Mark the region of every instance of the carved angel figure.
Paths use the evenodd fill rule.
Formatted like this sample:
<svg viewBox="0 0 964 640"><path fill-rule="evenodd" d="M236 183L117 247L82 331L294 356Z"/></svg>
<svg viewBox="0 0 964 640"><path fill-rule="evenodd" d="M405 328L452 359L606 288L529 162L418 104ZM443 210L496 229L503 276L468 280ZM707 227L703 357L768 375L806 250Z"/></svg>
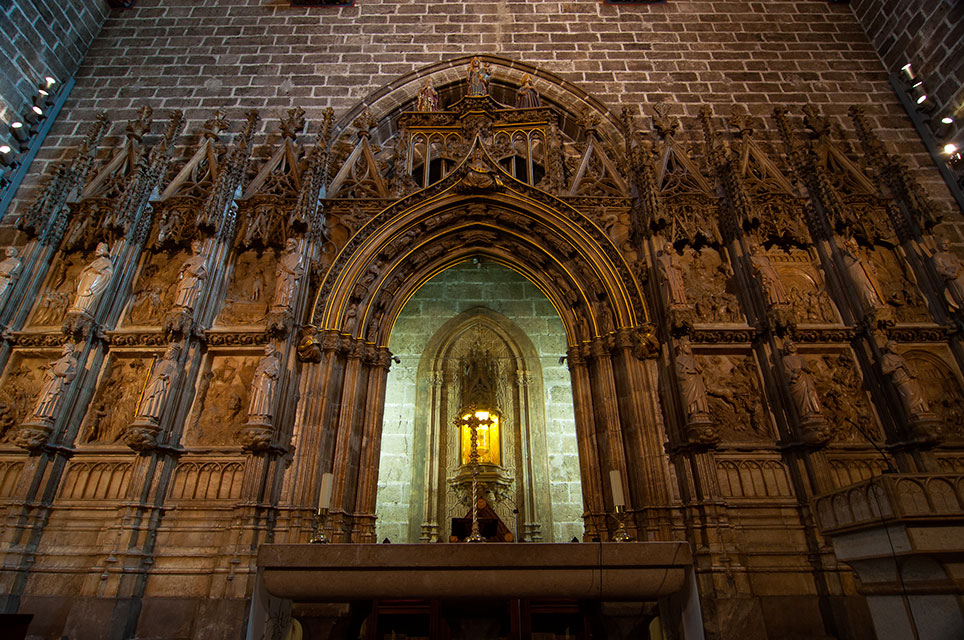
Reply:
<svg viewBox="0 0 964 640"><path fill-rule="evenodd" d="M204 244L196 239L191 245L192 254L182 265L178 274L178 282L174 302L174 309L193 310L200 295L203 284L207 277L206 257L202 253Z"/></svg>
<svg viewBox="0 0 964 640"><path fill-rule="evenodd" d="M964 305L964 269L959 258L950 250L950 241L942 237L937 244L938 251L933 254L932 261L936 271L943 281L946 289L950 295L953 306L958 307Z"/></svg>
<svg viewBox="0 0 964 640"><path fill-rule="evenodd" d="M683 340L677 348L676 367L682 393L683 404L688 418L707 415L709 411L706 389L700 366L693 355L688 341Z"/></svg>
<svg viewBox="0 0 964 640"><path fill-rule="evenodd" d="M289 238L282 256L278 263L276 270L275 286L273 298L269 311L274 312L281 312L288 311L292 304L297 285L304 272L301 253L298 247L298 241L293 238Z"/></svg>
<svg viewBox="0 0 964 640"><path fill-rule="evenodd" d="M788 341L785 346L782 360L785 373L789 383L791 395L801 420L811 419L822 414L822 408L818 392L811 373L804 358L797 351L796 344Z"/></svg>
<svg viewBox="0 0 964 640"><path fill-rule="evenodd" d="M5 252L6 258L0 262L0 309L4 305L9 294L18 280L22 266L21 260L18 256L18 251L16 247L8 246Z"/></svg>
<svg viewBox="0 0 964 640"><path fill-rule="evenodd" d="M670 306L686 305L686 298L683 279L683 273L672 244L667 241L656 257L657 268L663 280L667 301Z"/></svg>
<svg viewBox="0 0 964 640"><path fill-rule="evenodd" d="M521 108L532 108L541 106L541 100L533 85L529 74L525 74L522 80L522 84L516 94L516 107Z"/></svg>
<svg viewBox="0 0 964 640"><path fill-rule="evenodd" d="M252 422L269 421L273 415L273 399L280 374L280 362L277 356L275 346L269 343L265 345L264 354L255 371L251 384L249 406L248 410L249 418Z"/></svg>
<svg viewBox="0 0 964 640"><path fill-rule="evenodd" d="M110 258L108 245L104 243L98 243L95 252L96 257L80 274L74 300L67 313L76 313L84 315L91 315L100 297L110 282L113 272L113 265Z"/></svg>
<svg viewBox="0 0 964 640"><path fill-rule="evenodd" d="M439 100L438 95L433 86L430 78L426 78L424 85L419 91L416 97L416 110L420 112L433 112L439 110Z"/></svg>
<svg viewBox="0 0 964 640"><path fill-rule="evenodd" d="M484 96L488 95L489 87L489 80L491 76L491 69L488 63L483 66L480 57L473 57L470 63L467 76L468 96Z"/></svg>
<svg viewBox="0 0 964 640"><path fill-rule="evenodd" d="M154 366L136 412L135 421L142 420L155 423L159 422L165 402L178 377L180 370L178 362L178 356L180 352L180 345L172 344L168 348L163 357Z"/></svg>
<svg viewBox="0 0 964 640"><path fill-rule="evenodd" d="M771 305L787 304L789 300L786 289L781 281L777 272L770 262L766 254L757 243L751 246L751 254L750 261L766 295L767 303Z"/></svg>
<svg viewBox="0 0 964 640"><path fill-rule="evenodd" d="M917 376L912 372L906 360L898 352L898 344L891 340L885 344L884 353L881 359L881 366L883 373L889 377L897 390L906 411L911 419L915 419L930 413L930 409Z"/></svg>
<svg viewBox="0 0 964 640"><path fill-rule="evenodd" d="M845 268L855 288L864 310L869 311L883 307L884 303L878 288L867 269L860 260L857 242L853 237L844 243L843 257Z"/></svg>
<svg viewBox="0 0 964 640"><path fill-rule="evenodd" d="M74 354L75 348L73 343L65 343L62 348L62 354L60 358L52 362L44 374L44 381L34 409L32 414L32 418L41 422L51 422L55 420L60 401L65 389L76 376L78 364Z"/></svg>

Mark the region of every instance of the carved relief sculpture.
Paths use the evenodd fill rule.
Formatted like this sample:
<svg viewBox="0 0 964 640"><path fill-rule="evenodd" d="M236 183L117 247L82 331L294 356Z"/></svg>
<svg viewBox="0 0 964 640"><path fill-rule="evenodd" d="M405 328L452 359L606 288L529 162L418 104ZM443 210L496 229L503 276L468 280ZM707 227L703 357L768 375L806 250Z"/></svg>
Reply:
<svg viewBox="0 0 964 640"><path fill-rule="evenodd" d="M2 309L6 302L8 297L19 277L22 266L21 260L18 256L18 251L16 247L8 246L5 252L6 258L0 262L0 309Z"/></svg>
<svg viewBox="0 0 964 640"><path fill-rule="evenodd" d="M874 317L880 315L885 306L880 290L871 273L861 260L857 243L853 237L844 242L842 253L845 269L857 294L864 312Z"/></svg>
<svg viewBox="0 0 964 640"><path fill-rule="evenodd" d="M78 366L77 359L74 353L75 347L73 343L65 343L62 348L62 354L60 358L52 362L46 370L42 387L31 416L25 421L14 440L17 445L27 450L36 450L47 442L60 409L63 394L76 375Z"/></svg>
<svg viewBox="0 0 964 640"><path fill-rule="evenodd" d="M419 91L416 97L416 111L423 112L433 112L439 110L439 106L438 95L433 86L430 78L426 78L424 85Z"/></svg>
<svg viewBox="0 0 964 640"><path fill-rule="evenodd" d="M203 254L204 244L198 240L191 242L192 255L187 258L180 268L177 278L177 285L172 308L165 320L165 331L171 334L183 334L188 329L193 318L193 312L208 274L206 264L207 257Z"/></svg>
<svg viewBox="0 0 964 640"><path fill-rule="evenodd" d="M483 66L480 57L473 57L468 70L467 79L468 96L484 96L488 95L489 89L489 80L491 76L491 68L488 62Z"/></svg>
<svg viewBox="0 0 964 640"><path fill-rule="evenodd" d="M153 449L157 444L157 436L160 430L160 422L167 399L177 380L180 370L178 359L181 349L179 344L172 344L168 348L163 357L154 364L140 400L134 419L123 436L124 442L133 449L143 451Z"/></svg>
<svg viewBox="0 0 964 640"><path fill-rule="evenodd" d="M525 74L522 80L522 84L516 94L516 108L533 108L541 106L541 100L533 85L529 74Z"/></svg>
<svg viewBox="0 0 964 640"><path fill-rule="evenodd" d="M67 311L67 316L64 326L64 331L68 333L83 333L93 324L93 314L100 298L108 286L113 274L113 265L110 258L108 244L99 242L95 251L95 258L80 274L73 302Z"/></svg>
<svg viewBox="0 0 964 640"><path fill-rule="evenodd" d="M790 311L789 297L786 289L780 279L779 275L760 245L752 244L750 251L750 262L764 292L767 304L767 313L778 326L789 326L792 322L792 315Z"/></svg>
<svg viewBox="0 0 964 640"><path fill-rule="evenodd" d="M783 368L788 381L791 396L799 418L803 441L809 444L822 444L828 441L831 436L824 416L820 399L812 373L808 367L805 359L798 353L796 345L788 340L785 344L782 360Z"/></svg>
<svg viewBox="0 0 964 640"><path fill-rule="evenodd" d="M905 412L913 437L919 441L926 442L933 442L939 438L939 422L936 415L931 411L918 379L903 356L898 351L898 346L895 341L889 340L885 344L883 354L880 361L881 368L884 374L888 376L896 389Z"/></svg>
<svg viewBox="0 0 964 640"><path fill-rule="evenodd" d="M687 306L682 270L672 244L667 242L656 256L657 268L662 278L665 299L670 308Z"/></svg>
<svg viewBox="0 0 964 640"><path fill-rule="evenodd" d="M298 285L305 271L302 262L302 256L296 239L290 237L286 244L284 252L278 262L275 273L275 279L274 292L269 310L268 325L269 329L278 330L283 330L287 321L290 317Z"/></svg>
<svg viewBox="0 0 964 640"><path fill-rule="evenodd" d="M713 426L714 420L710 414L705 384L702 375L702 371L692 352L688 339L683 339L677 348L676 359L676 369L678 377L686 421L687 430L686 437L689 442L703 444L715 444L719 439Z"/></svg>
<svg viewBox="0 0 964 640"><path fill-rule="evenodd" d="M937 250L931 258L935 269L943 281L946 290L945 297L951 308L956 309L964 307L964 269L959 258L950 250L950 242L945 238L940 238L937 244Z"/></svg>
<svg viewBox="0 0 964 640"><path fill-rule="evenodd" d="M281 371L281 365L274 344L265 345L264 356L260 361L254 373L250 388L248 411L248 421L241 434L242 443L245 449L253 451L260 451L265 449L269 446L273 431L274 399Z"/></svg>

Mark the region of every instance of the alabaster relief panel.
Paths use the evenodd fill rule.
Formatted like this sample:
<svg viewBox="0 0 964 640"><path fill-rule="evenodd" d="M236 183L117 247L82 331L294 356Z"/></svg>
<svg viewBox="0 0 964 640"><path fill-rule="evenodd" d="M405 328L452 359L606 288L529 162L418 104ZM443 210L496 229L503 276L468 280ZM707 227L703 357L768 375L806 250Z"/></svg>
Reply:
<svg viewBox="0 0 964 640"><path fill-rule="evenodd" d="M12 354L0 384L0 443L8 442L18 427L30 414L36 404L37 398L48 362L58 357L60 352L50 351L42 354L17 351Z"/></svg>
<svg viewBox="0 0 964 640"><path fill-rule="evenodd" d="M260 355L225 355L215 354L210 356L198 381L194 405L186 423L184 440L187 445L223 446L237 444L236 434L247 418L249 390L254 373L260 359Z"/></svg>
<svg viewBox="0 0 964 640"><path fill-rule="evenodd" d="M832 432L832 442L866 444L868 440L881 441L881 433L876 415L863 387L862 375L850 349L835 353L814 354L802 352L813 375L825 417Z"/></svg>
<svg viewBox="0 0 964 640"><path fill-rule="evenodd" d="M788 300L794 315L800 324L834 324L842 322L826 290L823 280L809 253L802 250L792 250L788 252L780 249L772 249L766 254L784 286Z"/></svg>
<svg viewBox="0 0 964 640"><path fill-rule="evenodd" d="M14 497L17 480L23 468L23 460L0 460L0 499Z"/></svg>
<svg viewBox="0 0 964 640"><path fill-rule="evenodd" d="M745 317L738 305L732 268L717 249L705 247L698 251L687 248L679 260L684 275L686 302L693 305L697 321L701 323L745 323Z"/></svg>
<svg viewBox="0 0 964 640"><path fill-rule="evenodd" d="M724 496L738 498L788 497L792 495L786 469L779 460L739 459L717 459L717 472L721 491Z"/></svg>
<svg viewBox="0 0 964 640"><path fill-rule="evenodd" d="M940 419L945 439L955 441L964 440L964 392L959 377L944 358L938 353L921 349L915 349L906 352L903 356L918 379L930 408Z"/></svg>
<svg viewBox="0 0 964 640"><path fill-rule="evenodd" d="M912 274L905 261L898 258L894 251L883 247L875 247L872 249L860 248L861 260L865 265L871 265L873 277L880 288L880 295L884 302L895 309L897 322L932 322L933 320L919 291Z"/></svg>
<svg viewBox="0 0 964 640"><path fill-rule="evenodd" d="M629 211L609 209L600 212L598 222L614 245L618 248L629 265L634 265L638 259L638 254L631 239L631 224Z"/></svg>
<svg viewBox="0 0 964 640"><path fill-rule="evenodd" d="M704 374L709 410L723 441L768 441L773 439L773 431L769 410L764 404L758 370L753 355L726 353L697 355L697 359Z"/></svg>
<svg viewBox="0 0 964 640"><path fill-rule="evenodd" d="M155 326L163 324L164 317L173 304L177 288L179 271L185 261L192 254L185 250L176 252L148 253L135 279L129 304L123 323L124 326Z"/></svg>
<svg viewBox="0 0 964 640"><path fill-rule="evenodd" d="M66 311L74 300L80 274L96 257L94 251L66 254L62 252L58 254L51 267L48 276L32 313L27 322L27 326L46 327L53 326L60 327L66 315Z"/></svg>
<svg viewBox="0 0 964 640"><path fill-rule="evenodd" d="M220 326L240 326L260 324L264 322L268 307L274 287L275 269L277 262L277 253L272 249L251 249L240 254L235 258L222 311L216 323Z"/></svg>
<svg viewBox="0 0 964 640"><path fill-rule="evenodd" d="M81 432L81 443L103 445L117 443L134 416L139 397L146 381L151 362L151 355L132 355L112 354L100 379L100 383L88 410Z"/></svg>

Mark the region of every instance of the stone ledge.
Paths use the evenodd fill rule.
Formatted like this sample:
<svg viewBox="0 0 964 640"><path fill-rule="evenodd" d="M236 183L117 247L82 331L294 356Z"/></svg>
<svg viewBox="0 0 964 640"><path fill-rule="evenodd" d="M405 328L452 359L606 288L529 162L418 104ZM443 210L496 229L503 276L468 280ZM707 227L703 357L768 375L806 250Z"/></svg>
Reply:
<svg viewBox="0 0 964 640"><path fill-rule="evenodd" d="M549 597L638 601L671 595L681 588L691 563L689 544L682 542L642 542L638 543L579 543L557 544L540 543L428 544L359 544L299 545L267 544L259 548L258 565L264 572L264 586L271 595L297 602L331 602L392 597L429 598L482 598Z"/></svg>

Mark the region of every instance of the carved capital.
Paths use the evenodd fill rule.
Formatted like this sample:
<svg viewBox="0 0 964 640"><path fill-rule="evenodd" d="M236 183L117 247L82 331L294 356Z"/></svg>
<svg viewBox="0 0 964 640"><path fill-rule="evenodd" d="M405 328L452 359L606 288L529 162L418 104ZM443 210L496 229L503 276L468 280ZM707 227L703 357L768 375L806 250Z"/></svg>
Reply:
<svg viewBox="0 0 964 640"><path fill-rule="evenodd" d="M239 438L244 450L256 453L269 450L274 431L271 425L260 423L249 423L241 430Z"/></svg>

